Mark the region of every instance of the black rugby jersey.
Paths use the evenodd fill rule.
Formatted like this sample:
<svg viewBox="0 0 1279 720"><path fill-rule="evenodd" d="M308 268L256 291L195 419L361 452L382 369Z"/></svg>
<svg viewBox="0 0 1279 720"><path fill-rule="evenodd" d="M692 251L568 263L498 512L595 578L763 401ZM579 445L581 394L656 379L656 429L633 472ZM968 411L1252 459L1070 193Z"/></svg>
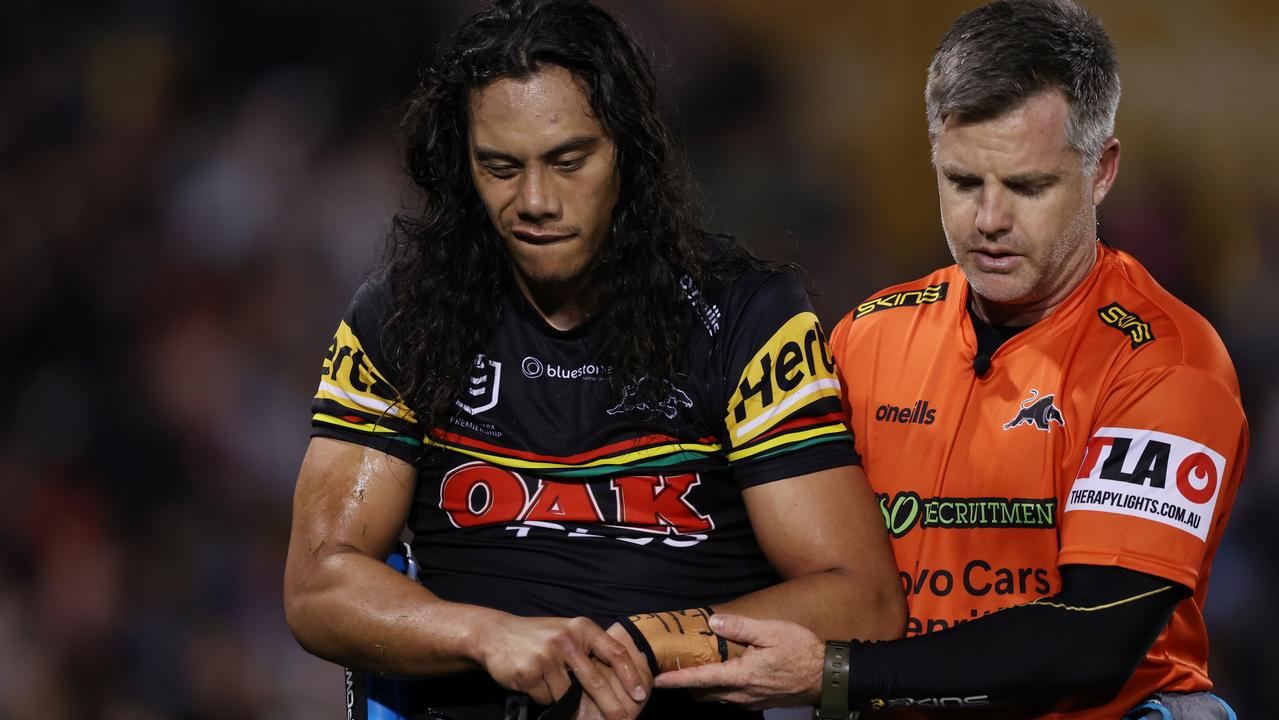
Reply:
<svg viewBox="0 0 1279 720"><path fill-rule="evenodd" d="M525 616L590 616L605 625L620 614L718 604L779 582L755 541L740 493L744 488L858 462L841 409L839 385L825 337L799 283L791 275L750 270L721 287L701 289L685 280L685 371L665 387L659 408L636 407L637 394L613 392L593 341L601 315L568 332L551 328L514 287L506 294L499 329L470 367L451 422L443 428L423 428L395 391L394 340L385 325L391 309L390 283L376 278L359 290L329 347L313 407L313 434L372 447L416 465L419 477L409 523L423 584L442 599L481 605ZM641 429L637 420L653 409L660 424Z"/></svg>

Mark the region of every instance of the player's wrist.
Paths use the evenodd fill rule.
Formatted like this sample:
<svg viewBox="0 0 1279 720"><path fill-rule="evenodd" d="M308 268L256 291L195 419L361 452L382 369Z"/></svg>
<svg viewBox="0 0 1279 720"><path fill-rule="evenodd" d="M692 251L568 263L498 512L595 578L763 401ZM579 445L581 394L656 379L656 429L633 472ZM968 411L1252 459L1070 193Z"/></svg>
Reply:
<svg viewBox="0 0 1279 720"><path fill-rule="evenodd" d="M459 606L459 615L449 624L457 630L449 635L453 640L453 654L464 658L484 669L488 668L496 654L507 655L509 647L507 640L510 634L506 631L504 620L510 617L507 613L477 606Z"/></svg>
<svg viewBox="0 0 1279 720"><path fill-rule="evenodd" d="M618 624L647 661L646 665L654 676L661 673L711 663L722 662L740 654L743 647L726 640L710 629L709 620L714 611L708 607L683 610L636 614L618 619Z"/></svg>

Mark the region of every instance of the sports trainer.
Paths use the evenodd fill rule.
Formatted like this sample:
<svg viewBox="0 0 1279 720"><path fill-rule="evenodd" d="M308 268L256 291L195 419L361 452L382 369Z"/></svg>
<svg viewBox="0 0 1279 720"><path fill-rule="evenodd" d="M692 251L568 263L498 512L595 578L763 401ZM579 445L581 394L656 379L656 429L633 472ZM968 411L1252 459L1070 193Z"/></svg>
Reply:
<svg viewBox="0 0 1279 720"><path fill-rule="evenodd" d="M945 236L957 264L876 294L843 319L832 338L859 453L882 506L911 611L905 640L824 644L802 628L723 617L722 635L757 646L739 660L661 677L659 687L738 687L720 696L757 706L799 700L821 705L821 717L848 717L848 709L883 709L872 717L912 717L961 709L979 717L1148 718L1228 718L1234 713L1209 691L1208 643L1202 615L1210 568L1243 470L1248 440L1235 372L1218 336L1204 319L1158 285L1136 259L1096 239L1097 209L1116 179L1121 151L1113 129L1121 89L1115 51L1098 18L1072 2L1006 0L960 16L943 38L927 73L926 105Z"/></svg>
<svg viewBox="0 0 1279 720"><path fill-rule="evenodd" d="M418 210L398 216L388 262L359 290L329 346L313 406L313 437L298 478L285 582L287 620L303 647L334 662L385 673L432 677L399 712L406 717L501 719L536 717L540 705L563 711L581 689L583 713L634 718L651 698L645 717L757 717L735 705L698 705L682 690L649 694L653 672L727 657L732 649L706 628L712 610L793 621L825 637L900 637L906 609L882 521L843 420L838 379L821 329L794 277L764 268L734 243L698 230L686 180L657 108L653 75L643 53L611 17L584 0L500 1L476 14L444 42L427 66L407 116L407 166L420 194ZM421 572L419 585L382 563L407 521Z"/></svg>

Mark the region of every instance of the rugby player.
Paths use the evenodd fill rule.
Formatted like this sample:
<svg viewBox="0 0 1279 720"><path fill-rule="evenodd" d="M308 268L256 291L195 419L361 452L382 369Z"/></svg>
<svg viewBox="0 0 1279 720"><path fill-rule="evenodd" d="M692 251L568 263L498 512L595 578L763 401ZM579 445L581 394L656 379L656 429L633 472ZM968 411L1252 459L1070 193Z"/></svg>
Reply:
<svg viewBox="0 0 1279 720"><path fill-rule="evenodd" d="M755 646L739 659L661 676L658 687L729 687L717 696L750 705L814 703L820 718L850 717L850 710L883 709L873 717L1228 718L1234 713L1210 691L1203 608L1210 569L1243 470L1249 439L1234 368L1217 334L1204 319L1161 287L1134 257L1097 240L1097 209L1114 183L1121 156L1113 125L1121 89L1115 51L1099 19L1075 3L1046 0L1005 0L960 16L943 38L927 73L926 106L945 234L956 264L874 295L844 318L831 337L857 445L886 518L910 610L906 638L887 642L823 643L809 631L784 624L717 616L711 625L723 636Z"/></svg>
<svg viewBox="0 0 1279 720"><path fill-rule="evenodd" d="M706 626L715 610L792 621L824 637L900 637L906 610L884 527L843 419L838 379L821 329L795 277L766 268L729 240L697 229L687 181L657 109L653 74L640 49L609 15L584 0L501 1L477 13L444 42L429 63L407 114L407 164L421 204L397 218L387 263L358 290L328 349L313 407L313 436L297 482L284 592L288 623L305 649L338 663L380 673L424 677L394 710L403 718L535 718L540 708L608 717L758 717L734 705L695 706L688 692L650 690L655 672L728 657L733 650ZM407 522L421 583L382 562Z"/></svg>

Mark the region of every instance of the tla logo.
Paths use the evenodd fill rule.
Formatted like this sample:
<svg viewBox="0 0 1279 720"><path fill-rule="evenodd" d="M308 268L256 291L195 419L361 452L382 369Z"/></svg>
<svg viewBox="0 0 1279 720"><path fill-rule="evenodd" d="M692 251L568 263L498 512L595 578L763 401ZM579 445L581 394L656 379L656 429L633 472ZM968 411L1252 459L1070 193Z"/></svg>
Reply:
<svg viewBox="0 0 1279 720"><path fill-rule="evenodd" d="M1055 404L1055 396L1051 394L1046 395L1041 398L1037 389L1031 389L1029 398L1021 402L1021 408L1014 418L1002 426L1006 430L1010 430L1027 423L1038 429L1046 432L1050 431L1051 422L1064 427L1066 422L1060 409Z"/></svg>
<svg viewBox="0 0 1279 720"><path fill-rule="evenodd" d="M1089 441L1075 482L1068 496L1064 511L1089 510L1144 518L1180 529L1206 541L1219 491L1227 478L1225 457L1200 442L1176 435L1143 429L1104 427L1098 429Z"/></svg>
<svg viewBox="0 0 1279 720"><path fill-rule="evenodd" d="M901 407L885 404L878 407L875 414L875 421L891 423L932 425L935 421L937 410L931 407L928 400L918 400L913 406Z"/></svg>

